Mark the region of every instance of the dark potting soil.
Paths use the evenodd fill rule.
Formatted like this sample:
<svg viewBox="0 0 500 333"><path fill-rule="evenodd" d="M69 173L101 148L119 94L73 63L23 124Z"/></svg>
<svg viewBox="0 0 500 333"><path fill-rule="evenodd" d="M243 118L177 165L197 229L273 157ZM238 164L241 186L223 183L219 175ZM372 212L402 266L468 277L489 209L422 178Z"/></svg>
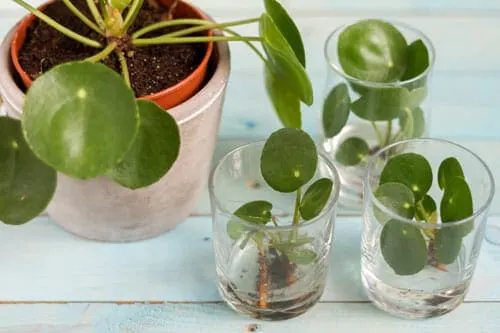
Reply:
<svg viewBox="0 0 500 333"><path fill-rule="evenodd" d="M164 90L180 82L192 73L200 64L206 51L206 43L159 45L128 49L126 53L132 87L137 97L141 97ZM99 49L86 46L63 35L59 32L38 19L37 18L28 30L27 37L25 42L19 53L19 60L22 67L33 80L53 67L66 62L85 59L97 53ZM62 1L57 1L43 10L46 14L59 23L80 34L106 44L105 38L89 28L71 13ZM130 31L134 32L145 26L161 21L167 9L157 9L149 6L145 1L143 7ZM112 53L103 63L117 72L122 73L117 55ZM161 35L184 28L187 26L179 26L161 29L143 36L142 38ZM88 17L92 17L84 0L73 0L72 3L83 13Z"/></svg>

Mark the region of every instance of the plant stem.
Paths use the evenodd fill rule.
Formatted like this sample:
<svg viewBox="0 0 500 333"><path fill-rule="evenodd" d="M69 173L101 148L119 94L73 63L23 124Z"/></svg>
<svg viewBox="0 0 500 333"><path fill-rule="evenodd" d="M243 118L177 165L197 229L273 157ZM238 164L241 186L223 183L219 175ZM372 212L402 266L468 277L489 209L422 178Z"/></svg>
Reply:
<svg viewBox="0 0 500 333"><path fill-rule="evenodd" d="M116 42L112 42L104 49L98 53L93 56L86 59L85 60L85 61L94 62L98 62L104 59L110 55L113 50L117 47L117 43Z"/></svg>
<svg viewBox="0 0 500 333"><path fill-rule="evenodd" d="M69 29L63 26L46 15L37 9L28 4L22 0L12 0L30 12L44 22L61 33L81 43L90 47L98 48L102 48L101 43L88 38L76 33Z"/></svg>
<svg viewBox="0 0 500 333"><path fill-rule="evenodd" d="M192 33L208 30L214 29L218 29L223 30L228 27L237 26L254 23L260 21L260 18L254 18L250 19L235 21L219 24L210 24L202 25L181 30L164 35L170 37L176 37L188 35Z"/></svg>
<svg viewBox="0 0 500 333"><path fill-rule="evenodd" d="M374 121L371 122L371 123L374 130L376 134L377 138L378 141L380 146L382 147L384 140L382 136L382 134Z"/></svg>
<svg viewBox="0 0 500 333"><path fill-rule="evenodd" d="M94 1L95 0L87 0L87 5L94 19L100 28L105 32L106 26L102 17Z"/></svg>
<svg viewBox="0 0 500 333"><path fill-rule="evenodd" d="M260 41L263 39L260 37L228 37L224 36L204 37L194 37L172 38L164 38L163 36L161 37L146 39L137 39L132 42L136 46L146 46L162 44L173 44L196 43L209 42L232 41L239 41L243 42L248 41Z"/></svg>
<svg viewBox="0 0 500 333"><path fill-rule="evenodd" d="M128 13L125 19L123 27L123 33L126 33L130 27L131 27L135 20L139 12L142 7L144 0L133 0L132 4Z"/></svg>
<svg viewBox="0 0 500 333"><path fill-rule="evenodd" d="M265 57L257 48L257 47L250 42L248 41L244 41L244 43L248 45L257 55L267 66L268 64L267 60ZM228 33L235 36L241 37L241 35L230 29L226 28L223 29L223 30Z"/></svg>
<svg viewBox="0 0 500 333"><path fill-rule="evenodd" d="M167 13L166 18L167 20L171 20L173 17L175 11L178 5L179 1L180 0L173 0L173 1Z"/></svg>
<svg viewBox="0 0 500 333"><path fill-rule="evenodd" d="M124 53L121 51L117 53L119 58L120 66L121 64L122 74L126 83L128 87L131 87L130 77L128 67Z"/></svg>
<svg viewBox="0 0 500 333"><path fill-rule="evenodd" d="M259 250L259 297L257 302L257 306L261 309L266 309L268 305L267 302L267 298L268 276L268 271L264 245L262 244L258 244Z"/></svg>
<svg viewBox="0 0 500 333"><path fill-rule="evenodd" d="M300 187L297 191L296 195L295 208L293 219L293 224L294 226L299 224L300 218L300 211L301 193L301 189Z"/></svg>
<svg viewBox="0 0 500 333"><path fill-rule="evenodd" d="M387 129L386 136L385 140L384 147L388 145L389 145L390 141L391 141L392 131L392 122L390 119L387 123Z"/></svg>
<svg viewBox="0 0 500 333"><path fill-rule="evenodd" d="M80 11L74 6L70 0L62 0L69 10L76 16L85 24L90 28L96 32L102 35L106 34L105 33L104 30L101 29L88 18Z"/></svg>

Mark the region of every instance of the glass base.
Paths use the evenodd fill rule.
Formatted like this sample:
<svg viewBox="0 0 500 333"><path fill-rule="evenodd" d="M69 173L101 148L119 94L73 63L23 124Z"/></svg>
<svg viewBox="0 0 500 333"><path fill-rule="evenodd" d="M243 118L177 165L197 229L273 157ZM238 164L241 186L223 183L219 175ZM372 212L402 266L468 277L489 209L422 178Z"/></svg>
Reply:
<svg viewBox="0 0 500 333"><path fill-rule="evenodd" d="M386 284L368 272L362 272L362 281L365 292L369 299L380 309L395 316L410 319L420 319L441 316L452 311L462 304L469 286L470 280L449 289L440 290L433 293L424 292L415 290L395 288Z"/></svg>

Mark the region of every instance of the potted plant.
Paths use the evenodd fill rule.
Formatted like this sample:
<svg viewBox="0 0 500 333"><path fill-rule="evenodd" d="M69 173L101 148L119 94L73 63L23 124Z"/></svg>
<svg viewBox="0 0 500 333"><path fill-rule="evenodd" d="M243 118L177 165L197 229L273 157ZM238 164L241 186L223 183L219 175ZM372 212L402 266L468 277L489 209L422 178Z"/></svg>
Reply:
<svg viewBox="0 0 500 333"><path fill-rule="evenodd" d="M495 189L494 179L487 165L474 153L454 143L442 140L421 138L402 141L389 146L377 153L369 162L364 186L364 225L362 239L362 280L367 295L380 308L390 313L409 318L421 318L441 315L453 310L462 303L468 291L483 240L487 217Z"/></svg>
<svg viewBox="0 0 500 333"><path fill-rule="evenodd" d="M120 1L66 0L50 2L37 9L22 0L14 1L31 12L8 36L3 44L0 59L3 69L0 79L0 92L7 104L11 118L0 118L2 130L0 162L8 172L0 173L0 220L8 224L24 224L46 209L53 220L71 232L87 238L109 241L130 241L156 236L183 221L194 207L205 180L212 157L229 70L229 54L227 42L245 42L265 64L265 84L279 117L286 126L300 126L300 103L312 104L312 88L305 70L305 57L301 36L295 24L281 5L274 0L265 0L265 13L255 18L217 24L195 7L182 1L152 1L134 0ZM230 27L258 22L260 30L256 36L240 36ZM165 60L144 78L139 63L156 64ZM35 58L39 47L50 56L30 65L30 57ZM161 90L151 92L146 86L151 82ZM165 65L170 71L153 77ZM265 52L260 51L254 43L259 43ZM176 71L179 61L183 70ZM168 56L158 58L165 51ZM63 44L72 47L60 49Z"/></svg>
<svg viewBox="0 0 500 333"><path fill-rule="evenodd" d="M212 171L209 185L213 216L213 243L217 267L219 291L224 300L237 311L256 318L268 320L280 320L295 317L305 312L317 303L323 293L327 276L337 201L340 185L336 170L329 159L318 153L314 142L308 134L299 129L284 128L275 132L264 142L259 142L240 147L226 155Z"/></svg>
<svg viewBox="0 0 500 333"><path fill-rule="evenodd" d="M428 133L429 114L431 108L428 87L430 83L435 57L432 43L423 33L412 27L401 23L375 19L364 19L335 29L325 42L325 53L328 69L328 73L321 116L322 146L333 159L340 172L343 183L341 201L344 206L357 209L361 207L362 179L368 158L387 146L399 140L421 137Z"/></svg>

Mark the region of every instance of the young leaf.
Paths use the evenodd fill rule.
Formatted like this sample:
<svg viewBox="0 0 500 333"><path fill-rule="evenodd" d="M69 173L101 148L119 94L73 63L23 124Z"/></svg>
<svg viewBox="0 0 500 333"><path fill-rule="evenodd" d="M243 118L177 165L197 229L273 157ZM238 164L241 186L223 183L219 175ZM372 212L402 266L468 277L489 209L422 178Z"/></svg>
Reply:
<svg viewBox="0 0 500 333"><path fill-rule="evenodd" d="M28 146L23 135L20 121L6 117L0 117L0 221L6 224L15 225L20 225L28 222L36 217L46 208L53 196L56 188L56 171L41 162L33 153Z"/></svg>
<svg viewBox="0 0 500 333"><path fill-rule="evenodd" d="M425 130L425 120L423 110L418 107L412 110L410 114L407 108L399 117L399 122L400 126L405 134L405 138L416 138L420 137L424 134Z"/></svg>
<svg viewBox="0 0 500 333"><path fill-rule="evenodd" d="M453 157L449 157L442 162L439 167L438 172L438 183L441 190L445 189L449 183L451 183L455 177L463 178L465 179L462 167L457 159Z"/></svg>
<svg viewBox="0 0 500 333"><path fill-rule="evenodd" d="M447 265L453 263L459 255L462 245L462 237L456 231L454 226L450 228L443 228L435 231L435 235L434 246L435 256L438 263Z"/></svg>
<svg viewBox="0 0 500 333"><path fill-rule="evenodd" d="M271 212L273 207L271 203L266 201L253 201L247 203L243 205L234 212L234 215L241 219L252 223L266 225L270 220L271 222L272 214Z"/></svg>
<svg viewBox="0 0 500 333"><path fill-rule="evenodd" d="M455 177L448 183L446 185L440 205L441 220L444 223L460 221L472 216L474 211L473 208L473 201L471 192L469 186L463 177ZM456 229L458 234L464 237L470 232L472 231L474 222L472 219L469 221L464 223L450 228L451 229Z"/></svg>
<svg viewBox="0 0 500 333"><path fill-rule="evenodd" d="M414 78L418 76L424 72L429 66L429 55L428 50L423 41L419 39L410 44L407 49L407 65L406 70L404 74L401 79L403 81L409 80Z"/></svg>
<svg viewBox="0 0 500 333"><path fill-rule="evenodd" d="M264 0L264 3L267 13L272 19L293 50L297 58L301 64L305 68L306 66L306 58L305 51L301 35L295 23L281 4L275 0Z"/></svg>
<svg viewBox="0 0 500 333"><path fill-rule="evenodd" d="M351 109L354 114L363 119L371 121L385 121L392 120L400 116L403 110L408 109L412 109L420 104L420 91L413 95L405 88L399 87L392 87L388 88L368 88L362 96L351 104Z"/></svg>
<svg viewBox="0 0 500 333"><path fill-rule="evenodd" d="M169 113L161 108L153 102L137 100L140 114L140 125L138 133L132 147L121 162L111 170L108 173L115 181L124 186L131 189L136 189L150 186L159 180L168 172L175 162L179 154L181 144L180 133L175 120Z"/></svg>
<svg viewBox="0 0 500 333"><path fill-rule="evenodd" d="M246 231L245 226L242 224L238 222L231 220L229 220L226 226L226 231L230 238L234 240L241 238Z"/></svg>
<svg viewBox="0 0 500 333"><path fill-rule="evenodd" d="M73 177L83 179L92 178L103 174L121 161L134 142L139 126L139 114L133 92L116 72L104 65L81 61L66 63L55 67L38 78L27 92L23 112L23 128L26 139L32 150L42 161L59 171Z"/></svg>
<svg viewBox="0 0 500 333"><path fill-rule="evenodd" d="M304 220L310 220L318 216L321 212L325 206L329 199L333 188L333 183L330 179L326 178L322 178L317 181L310 186L307 190L302 199L300 205L300 211L301 215Z"/></svg>
<svg viewBox="0 0 500 333"><path fill-rule="evenodd" d="M269 58L268 65L272 67L273 74L280 78L282 82L286 83L289 89L300 98L300 100L309 106L313 104L313 91L311 82L304 68L296 57L294 52L271 18L268 14L263 14L260 23L260 34L263 39L262 45Z"/></svg>
<svg viewBox="0 0 500 333"><path fill-rule="evenodd" d="M436 204L434 200L430 195L426 194L416 205L416 217L418 221L423 221L427 223L433 224L437 224L438 217L437 214L437 208ZM431 239L435 239L435 233L436 229L432 228L423 228L424 234Z"/></svg>
<svg viewBox="0 0 500 333"><path fill-rule="evenodd" d="M414 153L405 153L393 157L388 161L383 170L380 179L380 184L397 182L407 186L414 194L416 201L419 201L428 191L431 187L432 183L432 170L428 161L421 155Z"/></svg>
<svg viewBox="0 0 500 333"><path fill-rule="evenodd" d="M294 249L310 243L314 241L314 237L305 237L301 236L303 237L298 237L297 239L293 239L288 241L278 241L273 244L273 247L277 249L281 252L283 253L287 253L294 250Z"/></svg>
<svg viewBox="0 0 500 333"><path fill-rule="evenodd" d="M378 200L382 204L390 211L401 217L412 219L415 215L415 201L413 193L409 188L402 184L398 183L386 183L379 186L374 193L374 195ZM374 205L374 215L379 222L383 224L392 218L383 212Z"/></svg>
<svg viewBox="0 0 500 333"><path fill-rule="evenodd" d="M326 138L332 138L340 132L347 122L350 110L351 101L347 85L344 82L334 87L330 92L325 100L323 107L323 115L322 113L323 127Z"/></svg>
<svg viewBox="0 0 500 333"><path fill-rule="evenodd" d="M286 253L287 256L290 261L295 263L299 265L307 265L313 263L314 263L317 258L317 254L314 251L310 250L303 250L296 249L294 250Z"/></svg>
<svg viewBox="0 0 500 333"><path fill-rule="evenodd" d="M302 127L301 112L301 106L299 98L292 92L288 88L287 84L281 81L280 78L273 74L266 65L265 70L265 83L268 96L271 101L278 116L284 127L296 128L299 129Z"/></svg>
<svg viewBox="0 0 500 333"><path fill-rule="evenodd" d="M316 146L312 138L305 132L297 129L289 128L283 128L273 133L266 142L263 149L261 159L261 173L268 184L277 191L287 193L293 192L311 180L316 171L318 160L318 156Z"/></svg>
<svg viewBox="0 0 500 333"><path fill-rule="evenodd" d="M132 0L112 0L110 1L112 6L117 9L121 12L130 4Z"/></svg>
<svg viewBox="0 0 500 333"><path fill-rule="evenodd" d="M335 155L335 159L340 163L346 166L353 166L358 164L365 159L366 156L370 154L370 149L367 143L363 139L356 137L352 137L344 141L339 147Z"/></svg>
<svg viewBox="0 0 500 333"><path fill-rule="evenodd" d="M351 76L362 80L374 82L393 82L399 80L406 70L407 52L407 43L403 35L391 24L380 20L369 19L362 20L348 27L341 33L338 43L338 54L340 63L344 71Z"/></svg>
<svg viewBox="0 0 500 333"><path fill-rule="evenodd" d="M398 275L412 275L421 271L427 263L427 247L426 242L420 230L413 225L395 220L390 220L383 227L380 238L380 244L381 252L386 262L394 271Z"/></svg>

